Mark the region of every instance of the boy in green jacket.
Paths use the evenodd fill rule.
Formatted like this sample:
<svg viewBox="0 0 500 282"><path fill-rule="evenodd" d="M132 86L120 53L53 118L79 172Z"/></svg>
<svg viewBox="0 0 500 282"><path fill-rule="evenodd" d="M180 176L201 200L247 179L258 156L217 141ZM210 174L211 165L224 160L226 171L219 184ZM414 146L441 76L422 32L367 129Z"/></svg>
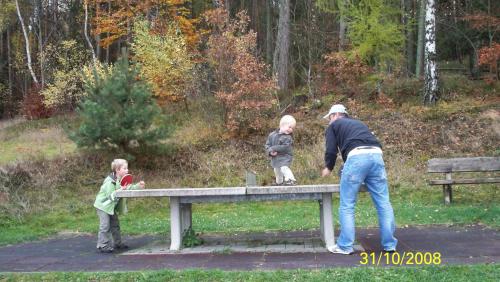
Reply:
<svg viewBox="0 0 500 282"><path fill-rule="evenodd" d="M124 214L127 212L125 199L115 198L115 192L120 189L137 189L146 187L144 181L135 184L128 187L121 187L120 182L122 177L128 173L128 164L126 160L122 159L116 159L111 163L112 173L106 177L102 185L94 203L100 223L99 224L99 228L97 244L98 251L102 253L110 253L114 251L114 249L128 249L128 246L122 243L121 239L119 221L117 213ZM111 234L113 240L110 240L109 232Z"/></svg>

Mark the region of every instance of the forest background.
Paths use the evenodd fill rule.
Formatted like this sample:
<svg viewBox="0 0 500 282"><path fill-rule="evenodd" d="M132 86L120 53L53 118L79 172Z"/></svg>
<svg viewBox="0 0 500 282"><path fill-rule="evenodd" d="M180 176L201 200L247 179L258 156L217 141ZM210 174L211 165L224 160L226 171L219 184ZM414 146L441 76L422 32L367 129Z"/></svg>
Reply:
<svg viewBox="0 0 500 282"><path fill-rule="evenodd" d="M35 239L61 232L94 232L97 222L92 206L92 201L112 159L119 156L129 159L131 169L137 178L145 179L149 188L243 186L245 170L257 171L260 185L272 184L273 176L262 148L268 133L274 129L283 113L296 116L294 171L301 184L338 183L337 175L321 179L318 173L323 166L324 132L326 124L321 118L333 103L344 103L352 116L366 122L382 142L398 224L484 224L498 229L498 191L494 185L458 186L452 207L442 207L440 190L426 185L425 162L432 157L495 156L500 155L499 68L500 54L499 29L500 2L487 0L288 0L266 1L151 0L147 1L101 0L0 0L0 245ZM207 205L195 211L194 225L207 232L257 231L310 229L316 226L316 208L308 203L250 204L239 205ZM168 229L167 202L130 201L132 213L123 220L122 229L126 234L165 233ZM361 195L357 216L360 226L371 226L375 214L368 197Z"/></svg>

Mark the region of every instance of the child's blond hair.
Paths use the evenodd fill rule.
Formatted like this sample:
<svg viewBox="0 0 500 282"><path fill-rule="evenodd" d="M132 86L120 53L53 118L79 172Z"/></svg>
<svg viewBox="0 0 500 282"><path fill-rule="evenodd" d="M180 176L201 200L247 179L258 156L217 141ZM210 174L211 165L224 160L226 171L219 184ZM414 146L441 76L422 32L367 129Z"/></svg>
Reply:
<svg viewBox="0 0 500 282"><path fill-rule="evenodd" d="M124 159L114 159L111 164L111 168L113 172L115 172L119 169L125 165L128 165L128 162Z"/></svg>
<svg viewBox="0 0 500 282"><path fill-rule="evenodd" d="M296 121L294 117L290 115L286 115L281 118L279 126L290 125L294 126L296 125Z"/></svg>

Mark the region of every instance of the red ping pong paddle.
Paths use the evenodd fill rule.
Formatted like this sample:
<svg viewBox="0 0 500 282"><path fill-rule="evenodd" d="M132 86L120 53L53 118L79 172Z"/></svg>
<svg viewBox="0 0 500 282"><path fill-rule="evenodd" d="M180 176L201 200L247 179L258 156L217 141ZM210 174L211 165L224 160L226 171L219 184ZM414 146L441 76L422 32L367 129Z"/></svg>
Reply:
<svg viewBox="0 0 500 282"><path fill-rule="evenodd" d="M123 187L127 188L128 185L132 184L133 178L131 174L127 174L123 176L120 182L120 185Z"/></svg>

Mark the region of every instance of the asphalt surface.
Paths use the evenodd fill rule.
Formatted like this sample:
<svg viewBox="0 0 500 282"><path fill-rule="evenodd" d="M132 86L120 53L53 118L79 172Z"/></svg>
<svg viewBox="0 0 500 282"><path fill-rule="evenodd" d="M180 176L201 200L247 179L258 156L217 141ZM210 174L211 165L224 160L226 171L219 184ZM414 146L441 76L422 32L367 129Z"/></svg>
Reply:
<svg viewBox="0 0 500 282"><path fill-rule="evenodd" d="M130 246L130 251L107 254L98 253L95 248L96 236L87 234L63 234L45 240L0 247L0 272L39 272L62 271L125 271L196 268L210 269L239 270L309 269L361 266L389 266L402 265L407 266L446 264L500 263L500 233L496 230L482 225L464 226L415 226L397 229L396 236L399 241L397 253L382 253L379 244L378 229L357 229L358 243L366 253L359 251L352 255L332 254L324 251L281 252L275 248L256 250L229 252L196 253L196 247L189 252L134 254L134 250L144 248L163 238L152 236L124 236L124 242ZM317 240L318 231L299 231L278 234L292 240ZM270 246L277 233L247 233L242 236L246 240L261 241ZM230 237L212 234L206 237L213 241L232 241Z"/></svg>

